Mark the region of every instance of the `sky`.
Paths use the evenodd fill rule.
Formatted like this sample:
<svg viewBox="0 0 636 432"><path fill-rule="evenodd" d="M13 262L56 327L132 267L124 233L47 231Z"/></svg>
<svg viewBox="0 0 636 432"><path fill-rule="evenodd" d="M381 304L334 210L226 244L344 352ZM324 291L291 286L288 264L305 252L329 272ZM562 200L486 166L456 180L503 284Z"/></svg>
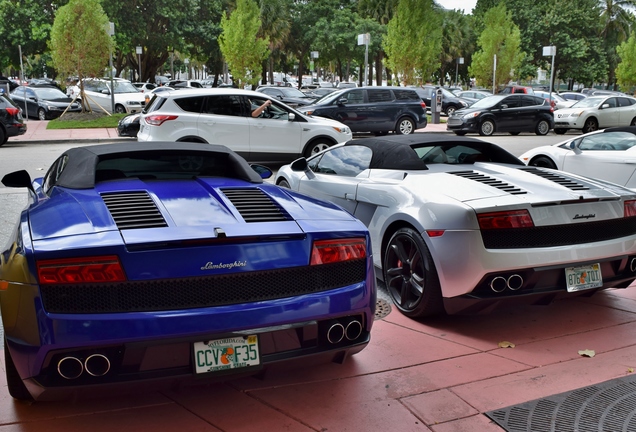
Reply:
<svg viewBox="0 0 636 432"><path fill-rule="evenodd" d="M447 9L451 9L464 10L464 14L470 14L475 6L477 1L478 0L436 0L436 2L442 6Z"/></svg>

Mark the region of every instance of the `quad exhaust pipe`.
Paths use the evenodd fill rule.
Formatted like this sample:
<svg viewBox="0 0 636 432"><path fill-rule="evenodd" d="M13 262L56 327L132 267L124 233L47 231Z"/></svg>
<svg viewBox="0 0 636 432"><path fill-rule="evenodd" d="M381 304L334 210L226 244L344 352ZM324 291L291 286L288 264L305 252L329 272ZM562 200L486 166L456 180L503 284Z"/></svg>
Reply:
<svg viewBox="0 0 636 432"><path fill-rule="evenodd" d="M111 364L107 357L101 354L93 354L89 356L82 362L79 358L70 356L62 358L57 365L57 370L59 375L68 380L77 379L85 372L92 376L97 377L103 376L109 372Z"/></svg>

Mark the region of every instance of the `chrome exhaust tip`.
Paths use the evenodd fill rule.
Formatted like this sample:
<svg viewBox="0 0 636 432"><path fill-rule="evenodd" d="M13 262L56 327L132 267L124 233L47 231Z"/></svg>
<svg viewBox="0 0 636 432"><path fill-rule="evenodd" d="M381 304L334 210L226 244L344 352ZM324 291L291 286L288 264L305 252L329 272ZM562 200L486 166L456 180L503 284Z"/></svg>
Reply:
<svg viewBox="0 0 636 432"><path fill-rule="evenodd" d="M80 377L84 369L83 364L78 358L72 357L64 357L58 362L57 366L57 370L59 375L66 379L71 380Z"/></svg>
<svg viewBox="0 0 636 432"><path fill-rule="evenodd" d="M86 359L84 363L84 367L87 372L92 376L98 377L104 375L109 372L111 366L110 362L107 357L101 354L93 354Z"/></svg>
<svg viewBox="0 0 636 432"><path fill-rule="evenodd" d="M522 277L517 274L515 274L508 277L507 281L507 285L509 289L515 291L519 289L523 286L524 281Z"/></svg>
<svg viewBox="0 0 636 432"><path fill-rule="evenodd" d="M497 293L501 293L507 286L507 281L504 277L500 276L496 276L498 277L493 278L490 283L490 287L493 291Z"/></svg>
<svg viewBox="0 0 636 432"><path fill-rule="evenodd" d="M327 339L330 343L335 344L341 342L345 335L345 330L342 324L337 322L331 325L327 331Z"/></svg>
<svg viewBox="0 0 636 432"><path fill-rule="evenodd" d="M345 329L345 336L348 340L352 341L357 339L362 333L362 326L361 322L357 320L353 320L348 324L347 325Z"/></svg>

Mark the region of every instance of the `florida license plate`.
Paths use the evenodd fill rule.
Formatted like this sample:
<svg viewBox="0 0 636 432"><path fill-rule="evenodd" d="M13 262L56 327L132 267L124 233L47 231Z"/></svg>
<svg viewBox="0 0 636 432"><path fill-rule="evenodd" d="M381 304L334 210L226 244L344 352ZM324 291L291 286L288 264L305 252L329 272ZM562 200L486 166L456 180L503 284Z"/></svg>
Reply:
<svg viewBox="0 0 636 432"><path fill-rule="evenodd" d="M195 343L193 347L194 351L195 372L198 374L258 365L260 364L260 358L258 346L258 338L256 335L242 336Z"/></svg>
<svg viewBox="0 0 636 432"><path fill-rule="evenodd" d="M566 268L565 270L567 286L567 292L574 292L603 286L601 270L599 263L596 264Z"/></svg>

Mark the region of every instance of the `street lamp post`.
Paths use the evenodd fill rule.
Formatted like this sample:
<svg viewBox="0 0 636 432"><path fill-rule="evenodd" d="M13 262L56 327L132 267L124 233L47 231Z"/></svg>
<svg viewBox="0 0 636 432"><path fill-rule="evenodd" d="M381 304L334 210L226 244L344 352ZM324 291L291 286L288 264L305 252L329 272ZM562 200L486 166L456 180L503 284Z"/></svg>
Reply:
<svg viewBox="0 0 636 432"><path fill-rule="evenodd" d="M554 64L556 52L556 46L545 46L547 47L543 47L543 55L546 56L552 56L551 67L551 73L550 78L549 91L550 105L552 105L552 88L554 69Z"/></svg>
<svg viewBox="0 0 636 432"><path fill-rule="evenodd" d="M457 59L456 66L456 74L455 85L457 85L458 81L458 68L459 64L464 64L464 59L465 58L461 57Z"/></svg>
<svg viewBox="0 0 636 432"><path fill-rule="evenodd" d="M315 69L315 65L314 61L319 58L319 52L317 51L312 51L310 52L311 64L310 64L312 71L312 80L313 82L314 74L315 73L316 73L316 77L315 77L317 80L317 73Z"/></svg>
<svg viewBox="0 0 636 432"><path fill-rule="evenodd" d="M184 60L184 64L186 68L186 74L187 72L186 79L187 80L191 79L190 78L189 60L188 58L187 58L185 59Z"/></svg>
<svg viewBox="0 0 636 432"><path fill-rule="evenodd" d="M111 49L109 59L110 78L111 96L111 112L114 113L115 111L114 87L113 72L113 62L112 47ZM108 22L108 35L112 37L115 33L114 26L114 22Z"/></svg>
<svg viewBox="0 0 636 432"><path fill-rule="evenodd" d="M138 56L138 61L139 77L139 81L141 81L141 59L140 57L143 52L143 50L142 46L137 46L136 48L136 52Z"/></svg>
<svg viewBox="0 0 636 432"><path fill-rule="evenodd" d="M364 81L363 85L368 85L368 49L370 41L370 35L371 34L367 33L366 34L362 34L358 35L358 45L365 45L365 49L364 76Z"/></svg>

